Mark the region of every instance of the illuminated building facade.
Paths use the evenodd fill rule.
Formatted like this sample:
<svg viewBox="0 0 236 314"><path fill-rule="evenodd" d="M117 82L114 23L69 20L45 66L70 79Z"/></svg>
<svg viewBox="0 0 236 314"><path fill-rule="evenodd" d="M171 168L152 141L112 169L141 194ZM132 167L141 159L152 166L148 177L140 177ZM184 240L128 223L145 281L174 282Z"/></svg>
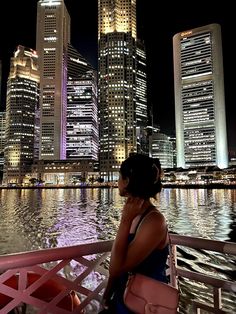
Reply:
<svg viewBox="0 0 236 314"><path fill-rule="evenodd" d="M169 136L169 140L171 141L173 149L173 168L176 168L177 166L177 160L176 145L176 138L175 133L173 136L173 134Z"/></svg>
<svg viewBox="0 0 236 314"><path fill-rule="evenodd" d="M4 161L4 156L5 140L6 123L6 116L5 112L0 112L0 170L2 170Z"/></svg>
<svg viewBox="0 0 236 314"><path fill-rule="evenodd" d="M10 71L8 78L7 85L6 114L6 137L4 170L3 179L4 184L22 184L26 174L31 172L31 165L33 162L34 157L35 125L35 112L36 112L39 100L39 81L38 56L34 50L22 46L18 46L14 54L14 57L11 58Z"/></svg>
<svg viewBox="0 0 236 314"><path fill-rule="evenodd" d="M91 177L96 178L98 177L97 162L90 159L72 160L65 160L39 160L35 162L32 166L32 177L34 177L42 180L48 185L53 185L57 184L62 185L81 185L83 181L89 182Z"/></svg>
<svg viewBox="0 0 236 314"><path fill-rule="evenodd" d="M39 55L40 79L40 137L39 158L49 160L66 159L66 114L67 92L67 48L70 41L70 18L63 0L41 0L38 2L37 15L37 37L36 41L37 51Z"/></svg>
<svg viewBox="0 0 236 314"><path fill-rule="evenodd" d="M137 48L136 23L136 0L98 0L98 29L99 51L99 58L98 62L99 70L98 95L100 127L100 171L105 180L116 180L118 176L118 171L123 160L128 157L129 153L138 151L140 135L140 128L138 128L138 122L140 126L146 123L142 121L148 118L145 116L146 108L145 95L146 81L142 87L141 85L145 80L145 63L141 68L141 60L145 61L146 57L144 51L141 47ZM138 85L139 95L138 104L139 108L137 111L137 69L139 67L139 76Z"/></svg>
<svg viewBox="0 0 236 314"><path fill-rule="evenodd" d="M68 55L68 66L67 105L67 142L66 151L67 159L84 159L98 161L98 152L99 140L97 98L97 77L96 72L88 62L69 44Z"/></svg>
<svg viewBox="0 0 236 314"><path fill-rule="evenodd" d="M217 23L204 26L176 34L173 38L174 66L175 92L176 141L177 151L177 166L184 168L202 166L217 166L220 168L224 168L228 167L228 157L227 138L225 109L224 86L223 61L222 51L221 28Z"/></svg>
<svg viewBox="0 0 236 314"><path fill-rule="evenodd" d="M6 119L6 113L4 112L0 112L0 153L3 153L4 152L5 142L5 135Z"/></svg>
<svg viewBox="0 0 236 314"><path fill-rule="evenodd" d="M146 129L148 124L148 119L147 96L147 80L146 57L146 53L144 44L140 41L137 41L136 46L136 119L137 127L136 125L137 147L137 151L141 153L148 154L149 152L149 145L147 133Z"/></svg>
<svg viewBox="0 0 236 314"><path fill-rule="evenodd" d="M152 157L155 158L159 158L161 165L163 169L169 168L173 168L173 145L168 136L162 133L154 131L152 135Z"/></svg>

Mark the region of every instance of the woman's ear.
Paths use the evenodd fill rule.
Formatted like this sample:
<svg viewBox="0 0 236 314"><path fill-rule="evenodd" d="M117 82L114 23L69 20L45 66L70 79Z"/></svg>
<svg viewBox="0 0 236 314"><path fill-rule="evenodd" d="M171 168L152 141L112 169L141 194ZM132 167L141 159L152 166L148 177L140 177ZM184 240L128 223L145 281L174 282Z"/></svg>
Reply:
<svg viewBox="0 0 236 314"><path fill-rule="evenodd" d="M125 180L124 178L124 186L126 189L129 183L129 179L128 176Z"/></svg>

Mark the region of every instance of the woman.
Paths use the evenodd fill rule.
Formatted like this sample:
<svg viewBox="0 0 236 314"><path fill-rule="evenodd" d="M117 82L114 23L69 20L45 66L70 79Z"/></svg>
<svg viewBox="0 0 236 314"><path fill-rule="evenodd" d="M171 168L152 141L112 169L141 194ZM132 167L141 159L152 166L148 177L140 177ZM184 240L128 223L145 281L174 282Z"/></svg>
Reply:
<svg viewBox="0 0 236 314"><path fill-rule="evenodd" d="M161 191L161 182L160 178L161 170L161 166L159 160L140 154L133 154L122 163L120 170L120 175L118 183L119 192L121 196L127 197L125 204L122 211L121 219L117 234L112 248L109 271L109 280L103 298L104 309L108 309L106 313L113 313L124 314L133 313L123 304L123 296L125 287L128 277L128 272L137 272L167 283L166 272L166 264L168 253L168 242L166 221L163 215L151 202L151 198L155 198L157 194Z"/></svg>

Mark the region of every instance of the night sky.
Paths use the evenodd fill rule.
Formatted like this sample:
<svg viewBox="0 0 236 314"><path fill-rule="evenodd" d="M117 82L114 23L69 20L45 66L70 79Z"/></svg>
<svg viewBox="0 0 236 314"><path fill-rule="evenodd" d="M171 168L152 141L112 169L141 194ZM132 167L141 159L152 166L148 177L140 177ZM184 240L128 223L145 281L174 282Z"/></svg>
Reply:
<svg viewBox="0 0 236 314"><path fill-rule="evenodd" d="M178 1L167 1L163 2L157 1L154 8L154 0L137 0L137 17L138 37L146 43L148 74L148 90L149 104L153 105L154 122L160 126L162 132L170 135L174 133L175 128L174 111L173 55L172 50L172 38L176 33L193 28L213 23L219 23L222 28L226 108L229 152L236 154L236 115L233 111L234 94L233 83L234 72L236 59L234 51L231 46L233 42L235 25L231 17L232 7L223 4L217 5L215 1L200 1L196 2ZM7 1L1 2L0 17L0 58L3 64L3 83L2 90L4 99L6 80L9 70L9 61L17 45L20 44L35 49L37 0L23 0L19 1ZM97 0L64 0L71 17L72 35L71 42L78 51L97 69ZM0 109L4 110L3 103ZM8 21L3 22L3 18Z"/></svg>

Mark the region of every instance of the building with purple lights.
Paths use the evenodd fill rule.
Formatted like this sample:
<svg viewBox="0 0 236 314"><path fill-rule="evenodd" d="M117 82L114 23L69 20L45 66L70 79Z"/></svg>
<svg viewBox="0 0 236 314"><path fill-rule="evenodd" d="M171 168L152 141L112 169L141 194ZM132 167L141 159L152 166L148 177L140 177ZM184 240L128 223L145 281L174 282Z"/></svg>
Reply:
<svg viewBox="0 0 236 314"><path fill-rule="evenodd" d="M4 112L0 112L0 170L2 170L4 162L4 154L5 142L5 138L6 122L6 113Z"/></svg>
<svg viewBox="0 0 236 314"><path fill-rule="evenodd" d="M97 73L87 61L69 44L68 53L68 71L67 94L67 125L66 148L66 156L68 160L70 159L79 160L84 159L98 161L99 136L98 121L97 92Z"/></svg>

